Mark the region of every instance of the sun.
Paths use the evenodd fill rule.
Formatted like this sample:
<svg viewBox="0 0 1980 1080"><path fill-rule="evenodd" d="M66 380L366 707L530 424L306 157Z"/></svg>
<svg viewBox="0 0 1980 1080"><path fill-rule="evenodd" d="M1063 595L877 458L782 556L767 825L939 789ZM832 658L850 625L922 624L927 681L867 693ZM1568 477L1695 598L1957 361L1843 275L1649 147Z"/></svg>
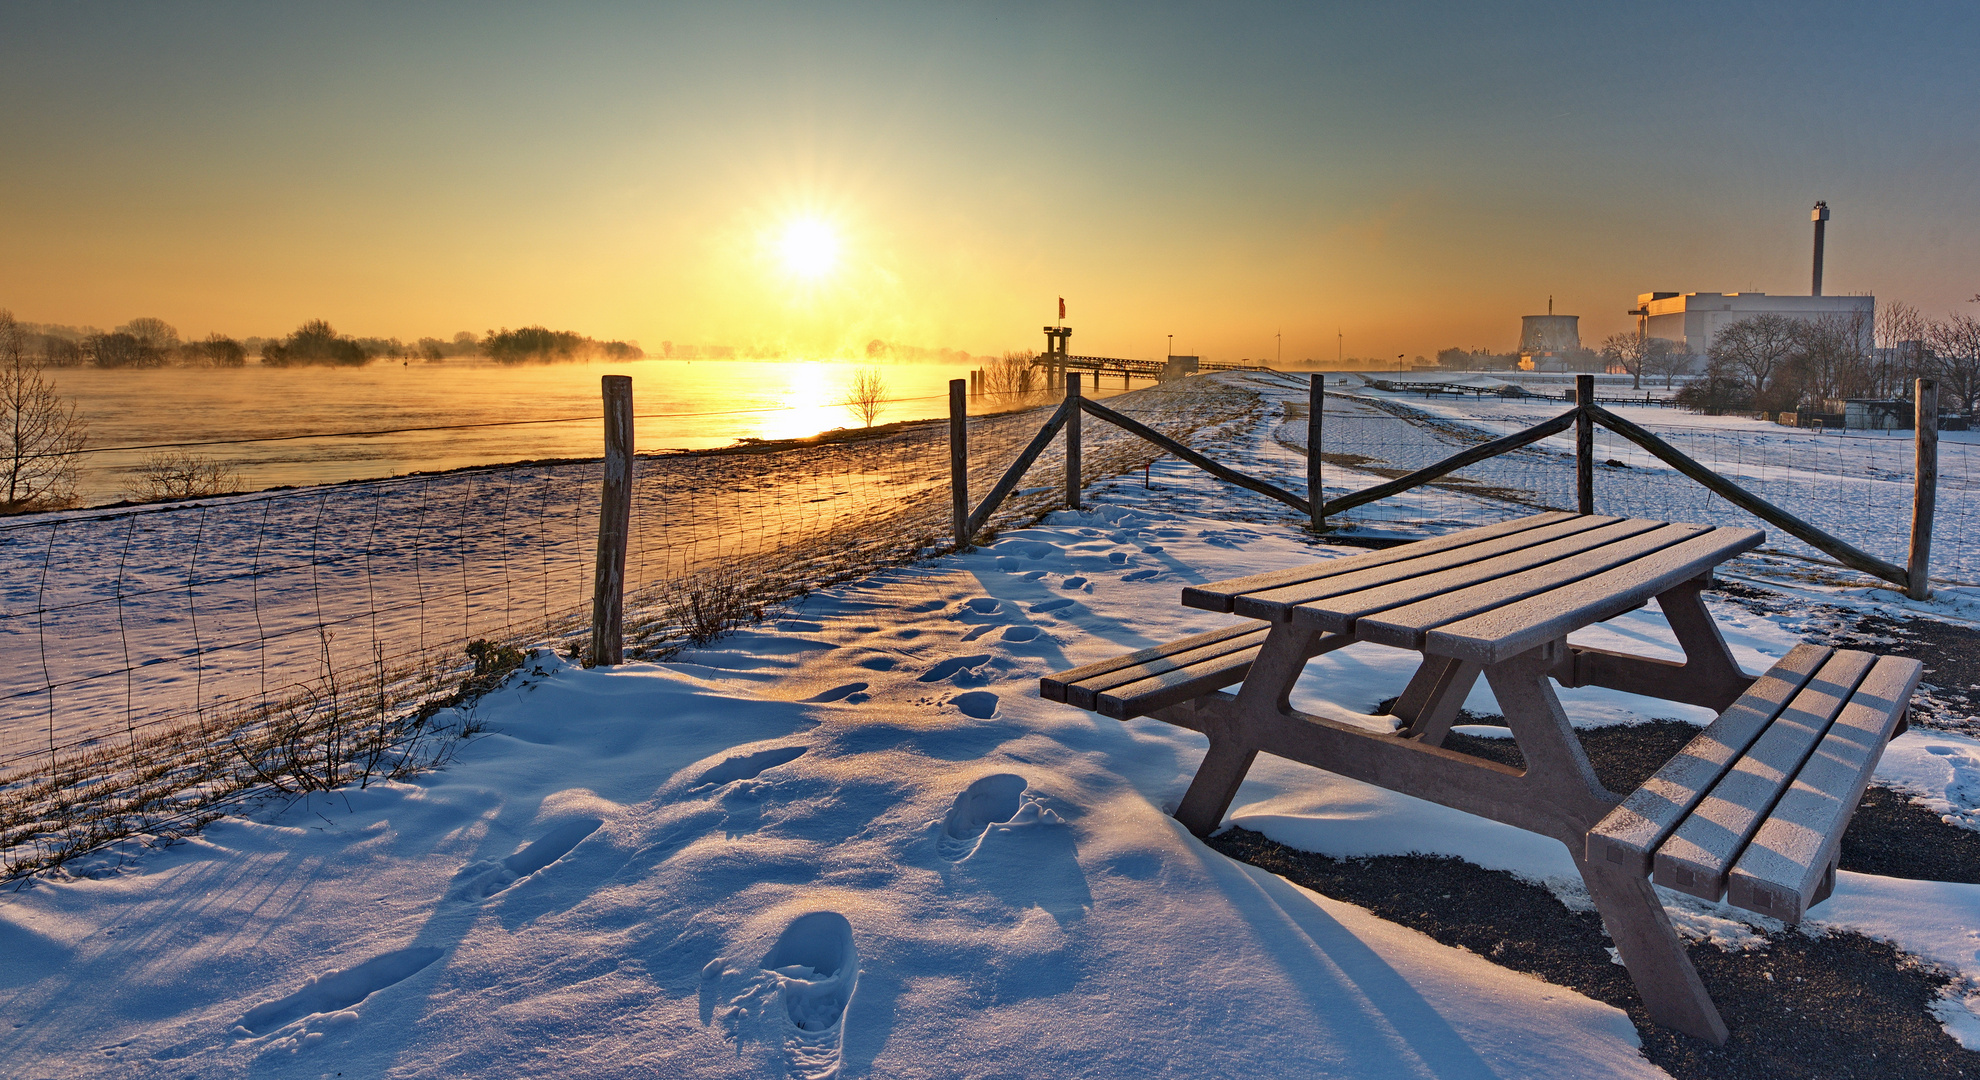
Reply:
<svg viewBox="0 0 1980 1080"><path fill-rule="evenodd" d="M836 231L829 223L813 218L800 218L787 223L775 241L774 248L786 271L799 278L818 279L832 271L838 265L841 243Z"/></svg>

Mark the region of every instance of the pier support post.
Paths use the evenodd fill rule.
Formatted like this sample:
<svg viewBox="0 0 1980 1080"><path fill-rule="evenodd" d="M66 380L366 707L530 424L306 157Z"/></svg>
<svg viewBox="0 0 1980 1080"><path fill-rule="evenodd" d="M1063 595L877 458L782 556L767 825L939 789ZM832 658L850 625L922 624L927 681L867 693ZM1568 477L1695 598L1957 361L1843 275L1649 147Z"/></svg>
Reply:
<svg viewBox="0 0 1980 1080"><path fill-rule="evenodd" d="M1929 558L1936 498L1939 392L1934 379L1918 378L1915 384L1915 489L1910 544L1907 565L1907 596L1918 601L1930 597Z"/></svg>
<svg viewBox="0 0 1980 1080"><path fill-rule="evenodd" d="M956 551L963 552L970 550L971 535L968 528L969 504L967 477L967 406L965 396L967 386L964 380L958 379L949 382L950 434L950 452L953 529Z"/></svg>
<svg viewBox="0 0 1980 1080"><path fill-rule="evenodd" d="M1079 405L1081 394L1081 373L1068 371L1065 377L1066 398L1069 404L1065 427L1065 487L1067 508L1075 510L1081 509L1081 411Z"/></svg>
<svg viewBox="0 0 1980 1080"><path fill-rule="evenodd" d="M616 665L623 662L623 605L626 557L630 525L633 437L632 381L629 376L602 375L604 453L597 541L589 660L594 666Z"/></svg>
<svg viewBox="0 0 1980 1080"><path fill-rule="evenodd" d="M1594 430L1593 415L1587 409L1595 404L1595 377L1590 374L1576 375L1575 392L1578 412L1576 419L1576 482L1578 513L1591 516L1595 511L1593 478Z"/></svg>
<svg viewBox="0 0 1980 1080"><path fill-rule="evenodd" d="M1310 527L1317 532L1325 526L1322 446L1323 422L1325 395L1323 374L1316 373L1311 376L1307 438L1307 497L1310 504Z"/></svg>

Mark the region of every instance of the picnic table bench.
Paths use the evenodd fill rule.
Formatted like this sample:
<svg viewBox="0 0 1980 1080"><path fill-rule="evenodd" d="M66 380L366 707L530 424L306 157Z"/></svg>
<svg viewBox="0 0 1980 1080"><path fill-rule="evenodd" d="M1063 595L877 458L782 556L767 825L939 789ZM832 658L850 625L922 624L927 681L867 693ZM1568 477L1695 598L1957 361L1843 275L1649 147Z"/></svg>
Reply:
<svg viewBox="0 0 1980 1080"><path fill-rule="evenodd" d="M1921 670L1918 661L1802 644L1758 678L1738 666L1699 597L1716 565L1765 541L1756 530L1548 512L1377 552L1184 589L1184 605L1248 617L1249 621L1043 677L1040 695L1119 719L1147 716L1206 734L1209 748L1174 816L1199 837L1217 829L1257 753L1265 752L1556 838L1567 846L1654 1022L1722 1045L1728 1031L1676 936L1651 883L1794 922L1833 890L1838 845L1885 744L1901 727ZM1603 687L1711 708L1721 715L1634 793L1612 794L1596 779L1552 684ZM1390 709L1395 729L1292 709L1289 695L1309 660L1357 641L1417 651L1423 660ZM1524 770L1460 753L1441 745L1479 676L1486 678L1526 761ZM1567 644L1568 635L1656 600L1685 658L1673 661Z"/></svg>

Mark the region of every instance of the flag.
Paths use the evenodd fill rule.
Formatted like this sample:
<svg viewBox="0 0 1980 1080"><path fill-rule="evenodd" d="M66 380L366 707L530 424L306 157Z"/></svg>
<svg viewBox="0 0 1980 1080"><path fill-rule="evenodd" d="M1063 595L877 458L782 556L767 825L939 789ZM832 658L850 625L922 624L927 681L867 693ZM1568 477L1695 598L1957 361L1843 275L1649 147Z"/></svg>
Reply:
<svg viewBox="0 0 1980 1080"><path fill-rule="evenodd" d="M1058 317L1062 322L1066 317L1066 312L1065 301L1063 297L1058 297Z"/></svg>

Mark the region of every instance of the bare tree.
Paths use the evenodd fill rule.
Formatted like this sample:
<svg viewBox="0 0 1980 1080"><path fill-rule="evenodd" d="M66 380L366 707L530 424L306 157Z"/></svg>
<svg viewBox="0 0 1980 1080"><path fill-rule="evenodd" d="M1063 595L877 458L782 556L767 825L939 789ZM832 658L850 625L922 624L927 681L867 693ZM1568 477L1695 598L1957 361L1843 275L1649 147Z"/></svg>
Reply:
<svg viewBox="0 0 1980 1080"><path fill-rule="evenodd" d="M1872 393L1887 396L1903 396L1914 378L1928 374L1929 364L1925 355L1926 320L1916 308L1902 301L1891 301L1877 312L1875 323L1876 362L1872 365L1873 381Z"/></svg>
<svg viewBox="0 0 1980 1080"><path fill-rule="evenodd" d="M1970 315L1953 314L1946 321L1932 324L1927 330L1927 340L1936 358L1935 367L1943 389L1960 404L1960 412L1971 415L1980 401L1980 319Z"/></svg>
<svg viewBox="0 0 1980 1080"><path fill-rule="evenodd" d="M1666 389L1672 388L1676 375L1688 373L1695 359L1677 342L1662 338L1647 338L1644 343L1644 354L1640 364L1646 374L1665 377Z"/></svg>
<svg viewBox="0 0 1980 1080"><path fill-rule="evenodd" d="M146 501L199 497L238 490L242 480L239 473L210 458L182 450L151 454L138 466L133 479L126 487L126 493L135 500Z"/></svg>
<svg viewBox="0 0 1980 1080"><path fill-rule="evenodd" d="M1729 378L1744 384L1757 408L1768 411L1785 404L1777 399L1775 376L1785 371L1795 353L1798 343L1798 321L1769 312L1726 325L1713 338L1708 354L1711 375L1718 378Z"/></svg>
<svg viewBox="0 0 1980 1080"><path fill-rule="evenodd" d="M990 395L1004 398L1007 404L1017 404L1038 389L1038 371L1032 366L1033 354L1026 352L1006 352L1000 358L990 361L983 369L983 391Z"/></svg>
<svg viewBox="0 0 1980 1080"><path fill-rule="evenodd" d="M0 512L15 513L60 507L72 501L76 458L84 443L86 428L73 403L58 396L53 385L43 378L41 366L29 360L20 327L9 310L0 309Z"/></svg>
<svg viewBox="0 0 1980 1080"><path fill-rule="evenodd" d="M1647 339L1637 334L1625 332L1613 334L1605 339L1599 351L1603 358L1613 365L1621 367L1634 378L1633 388L1640 389L1642 384L1643 362L1647 347Z"/></svg>
<svg viewBox="0 0 1980 1080"><path fill-rule="evenodd" d="M880 371L876 366L857 369L846 389L845 396L839 403L851 409L862 421L864 426L871 427L878 415L882 412L887 388Z"/></svg>

